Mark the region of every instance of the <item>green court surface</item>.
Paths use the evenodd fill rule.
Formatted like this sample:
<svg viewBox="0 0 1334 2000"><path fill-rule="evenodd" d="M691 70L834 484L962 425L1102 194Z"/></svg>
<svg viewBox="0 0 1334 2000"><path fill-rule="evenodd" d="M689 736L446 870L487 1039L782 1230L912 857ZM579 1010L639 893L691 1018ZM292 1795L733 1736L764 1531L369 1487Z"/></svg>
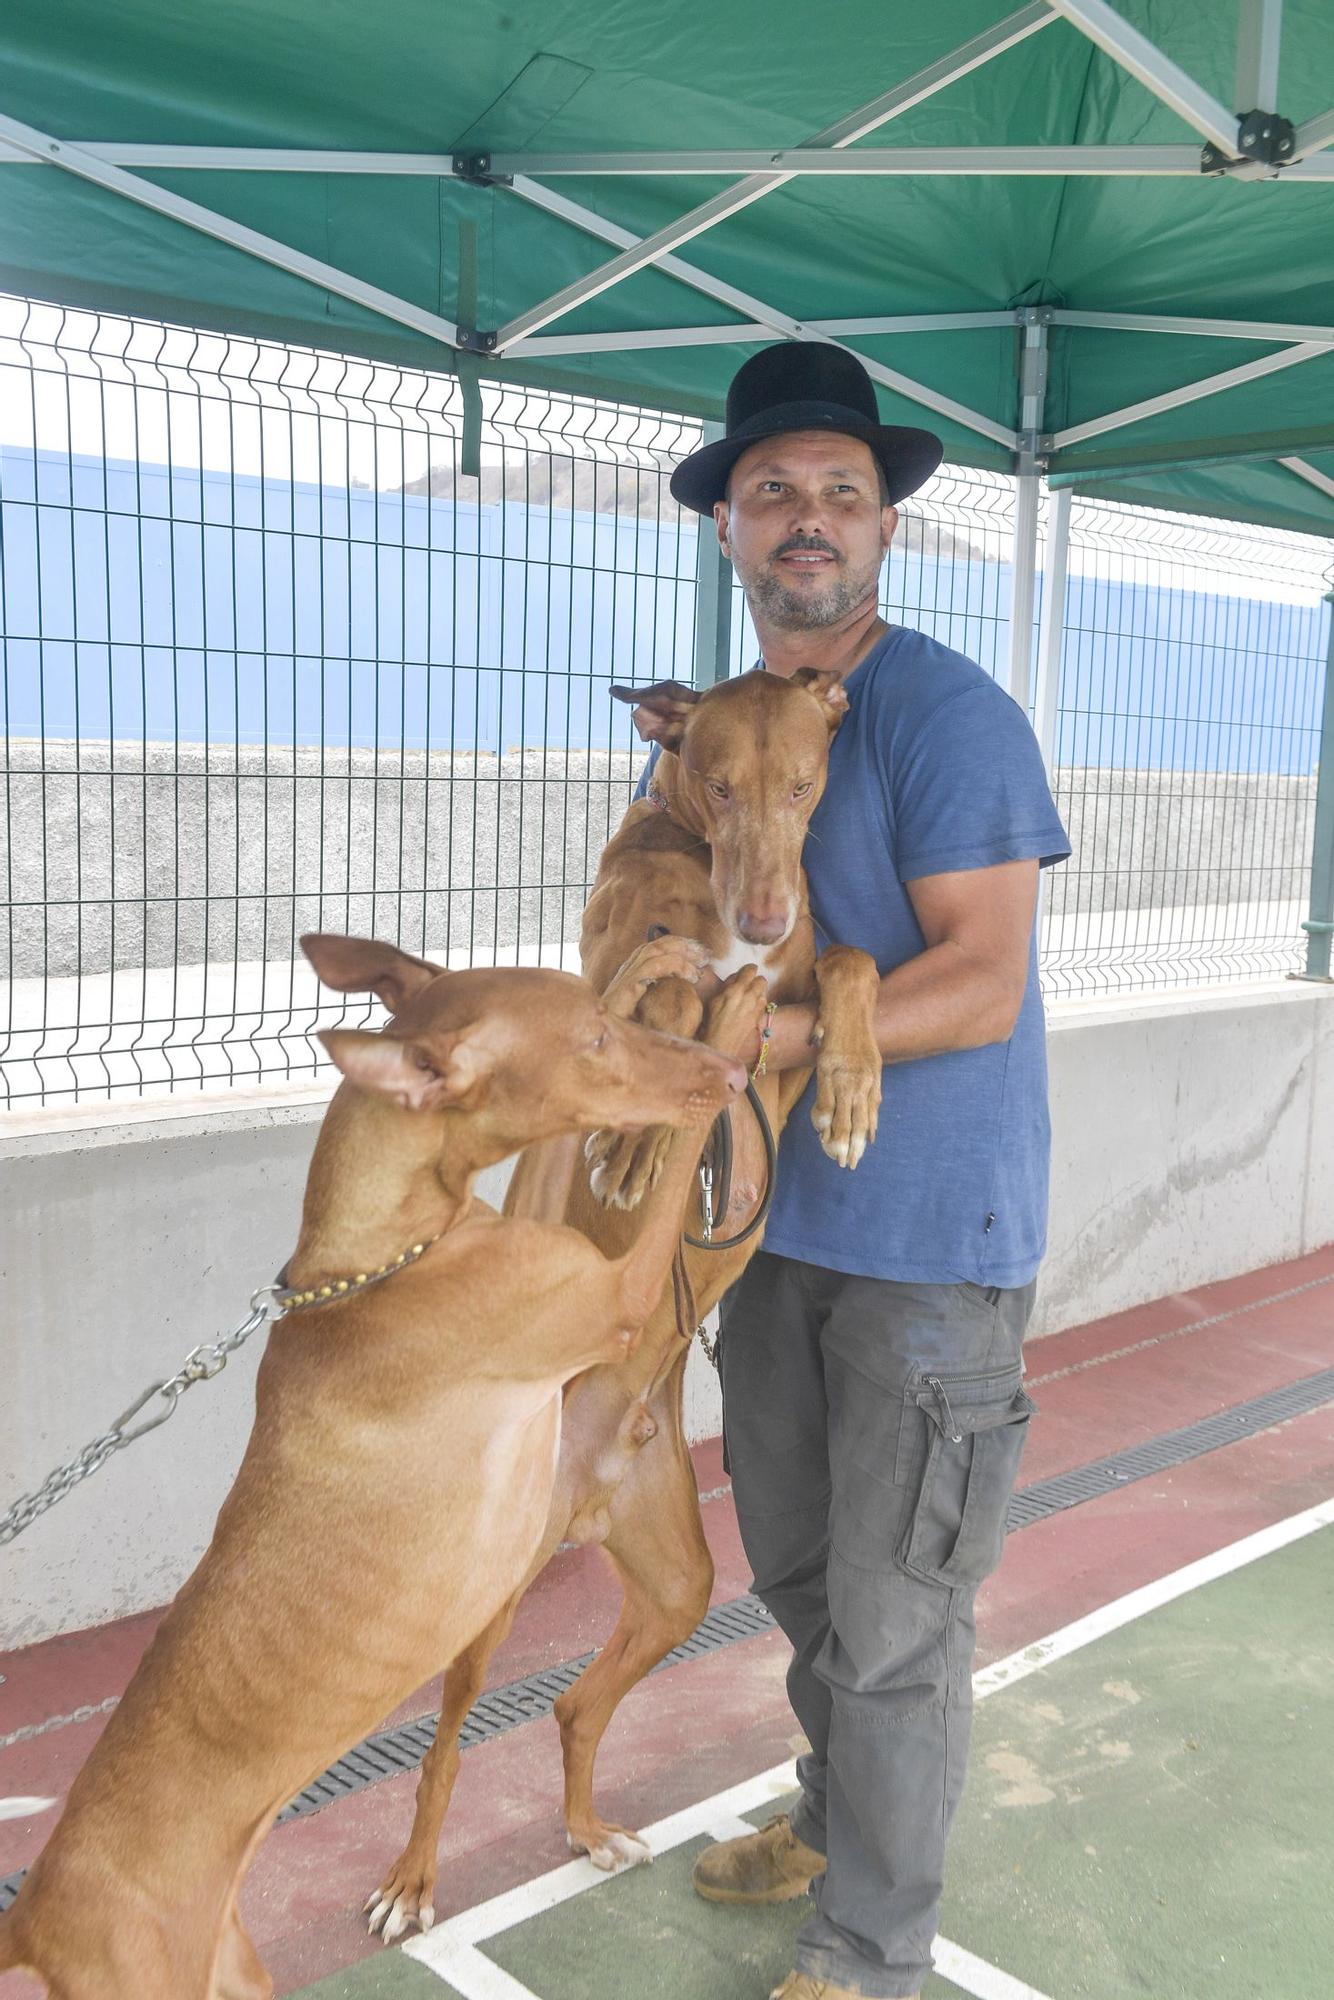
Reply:
<svg viewBox="0 0 1334 2000"><path fill-rule="evenodd" d="M1329 1991L1334 1955L1334 1819L1325 1796L1334 1745L1334 1529L1325 1526L1151 1610L994 1692L977 1706L970 1782L955 1830L938 1969L924 1988L924 2000L1145 2000L1310 2000ZM704 1905L688 1887L692 1858L707 1841L708 1806L663 1825L656 1864L611 1879L568 1870L442 1926L434 1934L306 1989L310 2000L640 2000L760 2000L788 1972L805 1902L757 1911ZM743 1816L760 1825L773 1808L760 1781ZM713 1814L735 1824L739 1800Z"/></svg>

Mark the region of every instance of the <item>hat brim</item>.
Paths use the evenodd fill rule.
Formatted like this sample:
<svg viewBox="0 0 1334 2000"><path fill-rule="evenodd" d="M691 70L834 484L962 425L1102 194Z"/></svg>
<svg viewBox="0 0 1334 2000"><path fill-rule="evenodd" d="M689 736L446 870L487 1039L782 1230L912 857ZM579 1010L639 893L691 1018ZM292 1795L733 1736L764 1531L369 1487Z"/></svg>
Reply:
<svg viewBox="0 0 1334 2000"><path fill-rule="evenodd" d="M818 401L800 401L771 407L744 422L725 438L699 448L676 466L669 483L672 497L682 506L705 515L725 496L728 478L738 459L755 444L769 437L802 430L824 430L854 437L867 445L885 472L891 505L913 493L937 470L945 450L940 437L923 429L875 424L847 405Z"/></svg>

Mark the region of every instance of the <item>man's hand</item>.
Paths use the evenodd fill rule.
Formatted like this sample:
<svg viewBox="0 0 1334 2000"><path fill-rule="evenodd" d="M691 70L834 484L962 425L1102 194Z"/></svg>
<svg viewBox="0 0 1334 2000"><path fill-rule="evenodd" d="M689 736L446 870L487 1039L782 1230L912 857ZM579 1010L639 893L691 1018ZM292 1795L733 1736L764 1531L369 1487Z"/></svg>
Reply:
<svg viewBox="0 0 1334 2000"><path fill-rule="evenodd" d="M1028 860L918 879L906 885L927 949L881 978L874 1022L876 1043L883 1060L891 1063L1006 1041L1013 1032L1027 985L1038 878L1038 862ZM768 1067L777 1071L810 1066L815 1059L812 1039L818 1012L812 1004L781 1006L773 1020Z"/></svg>

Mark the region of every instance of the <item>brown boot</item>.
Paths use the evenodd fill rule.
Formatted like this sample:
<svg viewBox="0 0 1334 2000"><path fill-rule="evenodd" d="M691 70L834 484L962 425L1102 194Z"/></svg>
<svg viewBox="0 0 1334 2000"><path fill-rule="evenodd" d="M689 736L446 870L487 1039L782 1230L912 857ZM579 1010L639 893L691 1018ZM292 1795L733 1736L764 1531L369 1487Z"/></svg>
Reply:
<svg viewBox="0 0 1334 2000"><path fill-rule="evenodd" d="M825 1857L805 1844L792 1831L787 1813L773 1817L761 1831L711 1845L697 1858L692 1875L694 1889L702 1898L723 1903L762 1904L783 1902L806 1895L815 1876L824 1871Z"/></svg>

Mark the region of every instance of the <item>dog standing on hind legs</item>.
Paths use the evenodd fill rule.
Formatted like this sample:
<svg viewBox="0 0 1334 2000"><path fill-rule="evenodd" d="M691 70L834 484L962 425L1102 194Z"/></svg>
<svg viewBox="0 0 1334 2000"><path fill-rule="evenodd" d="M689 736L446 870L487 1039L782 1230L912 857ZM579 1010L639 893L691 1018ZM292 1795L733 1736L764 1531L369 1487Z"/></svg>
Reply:
<svg viewBox="0 0 1334 2000"><path fill-rule="evenodd" d="M658 1298L676 1246L679 1211L706 1126L744 1084L744 1069L725 1050L753 1039L763 996L741 976L713 1003L713 1049L664 1040L625 1018L654 978L697 976L698 950L667 938L637 953L602 1000L584 980L542 969L450 972L369 941L313 937L302 943L324 981L344 992L374 991L394 1016L383 1034L331 1030L323 1040L345 1079L325 1116L308 1179L300 1236L259 1373L255 1428L207 1552L171 1608L70 1792L60 1819L0 1929L0 1969L35 1970L55 2000L268 2000L273 1988L236 1912L239 1887L260 1840L284 1804L476 1637L525 1574L549 1513L565 1381L576 1371L629 1354ZM606 1257L577 1230L496 1214L471 1197L474 1174L527 1144L580 1131L592 1109L622 1130L665 1122L684 1131L647 1225L626 1255Z"/></svg>
<svg viewBox="0 0 1334 2000"><path fill-rule="evenodd" d="M800 859L808 821L824 789L828 745L848 705L838 676L811 670L790 678L751 673L702 692L673 682L613 692L635 704L635 727L661 749L649 798L634 804L603 855L580 937L584 972L604 988L630 951L656 928L698 939L717 973L754 961L775 1003L820 995L814 1121L829 1154L854 1167L875 1134L882 1068L871 1025L879 974L867 954L836 946L818 956ZM560 1462L547 1528L522 1586L446 1674L437 1738L422 1767L410 1840L366 1905L371 1929L390 1941L433 1922L438 1842L459 1765L458 1733L525 1590L563 1541L601 1542L623 1587L623 1607L610 1643L556 1706L564 1762L566 1831L572 1848L606 1869L650 1858L637 1833L601 1819L593 1802L593 1768L599 1742L621 1698L669 1651L688 1636L708 1607L713 1576L682 1419L682 1382L693 1327L736 1279L761 1238L728 1249L682 1252L698 1312L682 1327L672 1286L666 1287L627 1370L591 1369L567 1387ZM623 1254L643 1224L644 1198L677 1159L670 1133L627 1137L604 1130L591 1135L586 1151L593 1175L569 1172L569 1148L533 1147L516 1164L505 1212L559 1216L611 1254ZM733 1133L731 1201L717 1229L720 1242L740 1232L758 1204L763 1180L763 1149L751 1110L739 1106L730 1116ZM710 1033L700 987L688 980L663 979L643 993L637 1019L679 1037ZM809 1071L758 1075L755 1086L776 1134L807 1084ZM683 1199L678 1213L699 1236L700 1213Z"/></svg>

